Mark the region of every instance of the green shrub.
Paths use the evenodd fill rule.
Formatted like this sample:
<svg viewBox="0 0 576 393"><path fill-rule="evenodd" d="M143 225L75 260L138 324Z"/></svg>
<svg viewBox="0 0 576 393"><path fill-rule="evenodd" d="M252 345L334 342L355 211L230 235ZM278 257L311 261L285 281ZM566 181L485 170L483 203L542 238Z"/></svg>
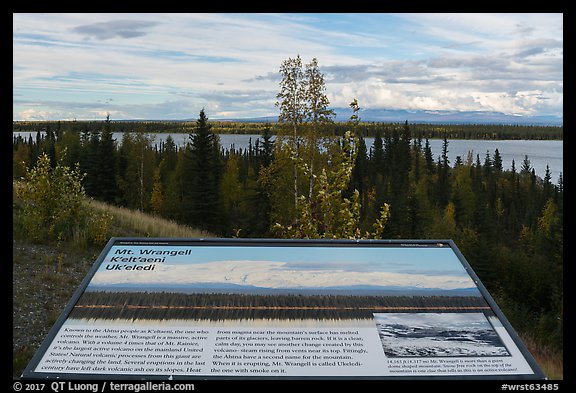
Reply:
<svg viewBox="0 0 576 393"><path fill-rule="evenodd" d="M108 230L111 220L110 215L96 212L88 207L83 203L86 197L82 182L85 175L81 173L78 165L73 169L60 162L54 167L51 166L49 157L43 153L38 159L36 166L26 172L25 181L15 188L16 194L21 201L20 221L23 231L30 240L37 241L65 241L82 239L82 243L102 244L108 236Z"/></svg>
<svg viewBox="0 0 576 393"><path fill-rule="evenodd" d="M79 223L82 201L85 196L84 190L81 184L83 177L78 166L73 169L59 163L52 169L50 159L46 154L42 154L38 159L36 166L26 172L25 183L16 189L17 195L23 201L22 216L22 223L29 236L32 240L43 240L48 239L65 240L71 237L74 227Z"/></svg>

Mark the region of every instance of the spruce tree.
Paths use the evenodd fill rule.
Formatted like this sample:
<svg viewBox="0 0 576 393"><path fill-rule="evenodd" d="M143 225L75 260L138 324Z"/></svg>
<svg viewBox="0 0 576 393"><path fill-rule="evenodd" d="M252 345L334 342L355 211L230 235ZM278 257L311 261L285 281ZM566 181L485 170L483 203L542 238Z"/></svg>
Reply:
<svg viewBox="0 0 576 393"><path fill-rule="evenodd" d="M503 167L502 158L500 153L498 149L495 149L495 151L493 159L493 166L497 173L501 173L503 171Z"/></svg>
<svg viewBox="0 0 576 393"><path fill-rule="evenodd" d="M98 167L97 178L97 197L102 200L109 203L114 203L118 193L118 188L116 182L116 173L115 144L113 138L109 115L107 115L104 128L100 136L100 141L97 152L97 163Z"/></svg>
<svg viewBox="0 0 576 393"><path fill-rule="evenodd" d="M262 138L262 142L259 148L258 154L259 156L260 165L267 166L272 162L273 158L273 149L274 141L270 138L272 137L271 133L270 126L267 124L263 131Z"/></svg>
<svg viewBox="0 0 576 393"><path fill-rule="evenodd" d="M190 142L187 146L185 152L182 184L183 188L182 213L184 221L193 226L213 232L221 231L221 196L220 183L221 179L220 148L217 136L213 133L203 108L196 123L195 133L190 134Z"/></svg>
<svg viewBox="0 0 576 393"><path fill-rule="evenodd" d="M438 171L437 195L439 207L443 208L448 204L451 191L450 186L450 173L449 169L448 148L449 143L445 134L443 139L442 152L441 156L439 158Z"/></svg>
<svg viewBox="0 0 576 393"><path fill-rule="evenodd" d="M100 140L100 131L95 131L88 134L89 136L82 149L82 159L80 163L81 170L86 173L83 185L88 195L94 197L98 197L98 182L99 160L99 153L98 155Z"/></svg>
<svg viewBox="0 0 576 393"><path fill-rule="evenodd" d="M430 174L434 173L434 163L433 154L431 148L430 143L428 138L426 138L424 150L424 154L426 166L427 169Z"/></svg>

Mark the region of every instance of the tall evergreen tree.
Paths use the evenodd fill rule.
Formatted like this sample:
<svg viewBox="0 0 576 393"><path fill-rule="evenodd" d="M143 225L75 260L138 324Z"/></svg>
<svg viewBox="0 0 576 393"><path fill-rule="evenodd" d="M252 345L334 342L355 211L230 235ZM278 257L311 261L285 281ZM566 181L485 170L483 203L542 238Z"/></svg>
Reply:
<svg viewBox="0 0 576 393"><path fill-rule="evenodd" d="M374 139L373 145L371 151L372 172L373 182L375 181L376 175L377 173L381 174L383 169L384 163L384 152L383 141L381 135L380 130L377 130Z"/></svg>
<svg viewBox="0 0 576 393"><path fill-rule="evenodd" d="M100 131L95 131L85 135L88 138L83 146L80 165L81 169L86 175L84 179L84 187L86 192L89 196L96 197L98 196L98 182L99 160Z"/></svg>
<svg viewBox="0 0 576 393"><path fill-rule="evenodd" d="M221 167L219 153L220 149L218 138L213 133L203 108L196 123L195 133L190 134L190 142L186 148L184 159L183 177L182 181L183 185L182 215L186 223L199 228L218 233L221 229L222 212L220 183L221 177Z"/></svg>
<svg viewBox="0 0 576 393"><path fill-rule="evenodd" d="M443 208L448 204L451 191L450 186L450 178L448 152L448 140L445 134L443 141L442 150L441 156L439 157L438 172L437 195L439 206Z"/></svg>
<svg viewBox="0 0 576 393"><path fill-rule="evenodd" d="M260 165L267 166L272 162L273 158L273 151L274 141L272 141L272 137L270 127L268 124L264 129L262 136L262 142L259 148Z"/></svg>
<svg viewBox="0 0 576 393"><path fill-rule="evenodd" d="M96 185L98 190L96 197L108 203L115 203L118 191L116 180L116 162L115 155L116 151L111 128L110 119L108 114L102 131L100 137L97 154L98 158L97 184Z"/></svg>
<svg viewBox="0 0 576 393"><path fill-rule="evenodd" d="M424 150L424 154L426 166L427 169L430 174L434 173L434 162L433 155L429 140L430 139L426 138Z"/></svg>
<svg viewBox="0 0 576 393"><path fill-rule="evenodd" d="M123 133L122 144L119 154L120 158L118 166L119 170L118 183L119 189L122 193L121 201L123 205L133 209L137 209L143 211L148 211L150 204L153 185L154 171L156 166L155 159L155 155L151 148L151 139L141 126L136 132L127 132Z"/></svg>
<svg viewBox="0 0 576 393"><path fill-rule="evenodd" d="M240 155L233 151L229 151L228 157L222 178L221 187L223 206L224 211L228 225L231 229L236 230L240 229L239 225L240 217L240 203L243 196L243 189L240 180L240 174L239 165Z"/></svg>
<svg viewBox="0 0 576 393"><path fill-rule="evenodd" d="M500 153L498 149L495 149L495 151L493 159L493 166L495 170L497 173L501 173L503 171L503 167L502 158Z"/></svg>
<svg viewBox="0 0 576 393"><path fill-rule="evenodd" d="M56 165L56 152L55 148L56 138L55 134L50 124L46 124L46 135L44 139L44 145L43 149L46 153L50 160L50 164L53 169Z"/></svg>
<svg viewBox="0 0 576 393"><path fill-rule="evenodd" d="M387 228L390 233L395 233L401 237L407 237L412 232L411 227L408 198L410 186L411 152L411 133L407 120L401 130L393 129L392 138L386 143L386 149L388 157L388 165L389 169L387 178L388 184L388 195L387 199L391 205L390 212L390 218Z"/></svg>
<svg viewBox="0 0 576 393"><path fill-rule="evenodd" d="M357 153L353 168L347 195L351 197L356 189L359 193L360 199L362 203L360 213L362 220L366 215L366 209L368 205L368 193L366 188L368 185L368 158L366 145L363 136L357 136Z"/></svg>

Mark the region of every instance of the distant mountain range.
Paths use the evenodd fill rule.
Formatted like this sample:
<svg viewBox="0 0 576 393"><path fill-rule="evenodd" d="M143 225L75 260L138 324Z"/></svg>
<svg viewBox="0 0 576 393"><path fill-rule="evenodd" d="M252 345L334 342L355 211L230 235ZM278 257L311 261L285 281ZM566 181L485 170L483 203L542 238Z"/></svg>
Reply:
<svg viewBox="0 0 576 393"><path fill-rule="evenodd" d="M360 120L367 122L395 122L424 123L449 124L499 124L522 125L541 125L558 126L563 125L563 117L550 115L532 116L522 116L510 115L499 112L473 111L431 111L415 110L393 109L362 109L359 114ZM265 117L245 118L214 118L214 120L224 121L247 122L277 122L277 116L269 116ZM348 108L334 108L336 115L335 121L342 122L348 121L351 115L351 110ZM196 119L187 119L184 121L191 121Z"/></svg>

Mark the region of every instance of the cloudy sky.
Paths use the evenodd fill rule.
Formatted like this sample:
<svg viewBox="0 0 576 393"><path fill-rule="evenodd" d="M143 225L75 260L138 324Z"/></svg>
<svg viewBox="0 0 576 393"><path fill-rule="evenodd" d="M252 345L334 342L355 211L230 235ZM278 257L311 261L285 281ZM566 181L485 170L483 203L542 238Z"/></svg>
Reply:
<svg viewBox="0 0 576 393"><path fill-rule="evenodd" d="M355 97L365 109L398 109L436 111L495 111L511 115L534 116L563 116L563 14L362 14L192 14L45 14L15 13L13 17L13 120L102 119L109 113L112 119L175 119L196 118L203 107L209 118L245 118L279 115L275 104L280 79L279 68L283 60L300 55L305 64L316 58L324 75L331 108L346 108Z"/></svg>

